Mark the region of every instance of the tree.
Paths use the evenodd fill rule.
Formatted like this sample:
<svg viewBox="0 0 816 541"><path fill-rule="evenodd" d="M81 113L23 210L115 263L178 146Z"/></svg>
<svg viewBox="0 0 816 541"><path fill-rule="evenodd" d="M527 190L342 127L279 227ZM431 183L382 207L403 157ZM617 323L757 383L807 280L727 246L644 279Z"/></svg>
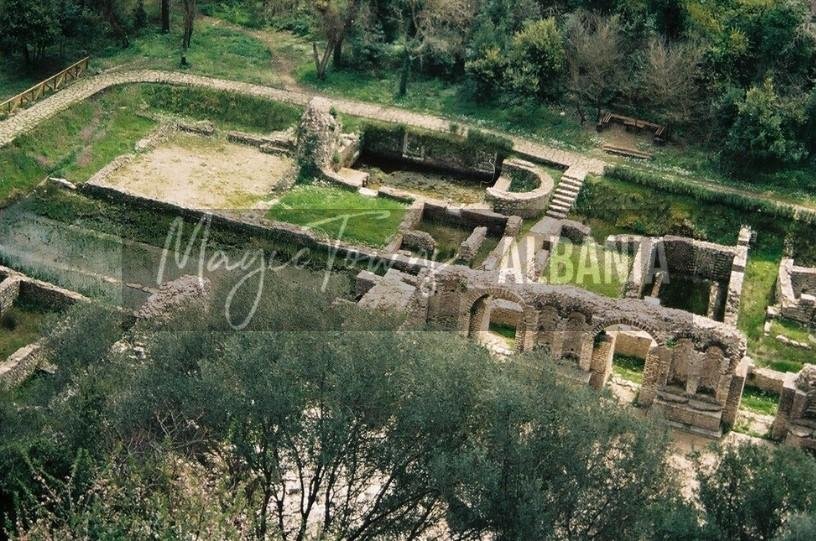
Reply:
<svg viewBox="0 0 816 541"><path fill-rule="evenodd" d="M668 45L664 40L651 40L639 74L640 83L639 92L647 99L653 110L668 122L674 124L684 124L691 120L699 101L698 80L699 64L701 57L699 49L686 44Z"/></svg>
<svg viewBox="0 0 816 541"><path fill-rule="evenodd" d="M398 96L404 96L407 92L407 88L414 62L423 58L426 54L457 50L463 46L465 39L465 32L474 17L474 6L467 0L400 0L395 8L402 30L403 46Z"/></svg>
<svg viewBox="0 0 816 541"><path fill-rule="evenodd" d="M342 44L365 0L317 0L312 6L322 36L325 41L325 46L321 54L316 40L312 42L315 67L318 79L324 80L329 60L334 57L335 65L339 64L342 53Z"/></svg>
<svg viewBox="0 0 816 541"><path fill-rule="evenodd" d="M773 539L795 514L816 512L816 496L812 489L816 480L816 460L798 449L745 444L720 450L716 466L699 465L699 500L703 507L709 536L714 539ZM807 524L800 524L801 529Z"/></svg>
<svg viewBox="0 0 816 541"><path fill-rule="evenodd" d="M529 23L519 32L514 35L511 46L508 75L512 84L518 92L544 99L555 97L565 70L566 58L562 37L553 18L548 18Z"/></svg>
<svg viewBox="0 0 816 541"><path fill-rule="evenodd" d="M182 43L182 47L184 51L190 48L193 31L195 18L197 14L196 0L183 0L184 22L184 27Z"/></svg>
<svg viewBox="0 0 816 541"><path fill-rule="evenodd" d="M57 5L53 0L45 0L34 2L23 0L4 0L0 5L0 43L5 49L20 52L28 64L37 64L42 60L48 48L54 44L59 36L60 30Z"/></svg>
<svg viewBox="0 0 816 541"><path fill-rule="evenodd" d="M503 367L480 396L489 397L478 409L485 415L469 438L459 458L448 464L443 477L450 524L454 531L466 538L531 539L635 539L635 533L646 528L651 519L650 505L677 490L666 457L666 433L656 425L623 410L612 401L599 402L589 391L558 380L552 369L545 368L539 355L529 354Z"/></svg>
<svg viewBox="0 0 816 541"><path fill-rule="evenodd" d="M595 108L596 116L600 117L602 107L609 104L622 90L627 72L623 67L624 56L619 18L615 16L606 17L581 11L577 11L568 17L565 32L568 67L568 87L570 99L574 103L582 123L586 120L585 104Z"/></svg>
<svg viewBox="0 0 816 541"><path fill-rule="evenodd" d="M171 5L171 0L160 0L161 24L161 29L162 33L169 33L170 29Z"/></svg>
<svg viewBox="0 0 816 541"><path fill-rule="evenodd" d="M766 165L792 163L802 160L806 155L804 145L796 138L796 127L804 122L801 111L796 108L797 103L785 101L777 94L772 80L766 79L762 85L751 87L746 93L744 99L737 103L737 116L727 135L724 147L725 156L735 165L746 166L761 164Z"/></svg>

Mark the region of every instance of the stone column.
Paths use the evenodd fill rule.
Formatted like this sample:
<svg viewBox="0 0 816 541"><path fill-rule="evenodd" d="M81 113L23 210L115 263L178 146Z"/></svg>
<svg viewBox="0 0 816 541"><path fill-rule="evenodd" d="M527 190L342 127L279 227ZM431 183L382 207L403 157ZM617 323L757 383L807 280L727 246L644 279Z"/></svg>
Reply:
<svg viewBox="0 0 816 541"><path fill-rule="evenodd" d="M672 353L670 349L660 346L653 346L649 351L646 358L644 370L643 381L637 400L638 405L646 407L651 406L656 397L658 389L661 385L665 383L664 379L670 363Z"/></svg>
<svg viewBox="0 0 816 541"><path fill-rule="evenodd" d="M594 349L592 356L590 386L596 389L600 389L604 387L611 373L616 340L614 336L604 335Z"/></svg>
<svg viewBox="0 0 816 541"><path fill-rule="evenodd" d="M771 438L782 441L785 437L794 403L796 392L796 374L790 373L786 373L779 401L778 410L771 428Z"/></svg>
<svg viewBox="0 0 816 541"><path fill-rule="evenodd" d="M722 416L722 421L729 427L734 426L741 401L743 391L749 368L751 362L748 357L743 357L730 379L730 387Z"/></svg>

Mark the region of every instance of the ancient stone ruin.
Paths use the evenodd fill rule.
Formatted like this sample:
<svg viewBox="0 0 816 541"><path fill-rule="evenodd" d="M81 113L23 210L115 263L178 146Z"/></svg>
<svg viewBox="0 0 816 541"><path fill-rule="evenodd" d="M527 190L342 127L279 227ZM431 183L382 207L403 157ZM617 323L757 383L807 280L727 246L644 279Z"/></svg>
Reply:
<svg viewBox="0 0 816 541"><path fill-rule="evenodd" d="M816 324L816 268L808 268L795 265L793 258L783 258L779 268L776 293L779 314L784 317L807 325Z"/></svg>
<svg viewBox="0 0 816 541"><path fill-rule="evenodd" d="M798 374L786 374L783 385L777 414L773 424L771 433L774 438L793 446L816 450L816 365L807 364Z"/></svg>

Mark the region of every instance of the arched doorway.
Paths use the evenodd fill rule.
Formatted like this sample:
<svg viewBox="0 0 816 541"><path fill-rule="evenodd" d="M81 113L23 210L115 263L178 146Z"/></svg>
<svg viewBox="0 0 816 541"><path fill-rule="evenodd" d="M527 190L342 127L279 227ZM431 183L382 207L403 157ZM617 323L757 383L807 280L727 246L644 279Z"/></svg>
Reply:
<svg viewBox="0 0 816 541"><path fill-rule="evenodd" d="M593 377L591 384L597 388L608 386L618 398L627 403L636 402L647 370L647 364L655 361L655 352L658 346L657 340L647 331L636 326L628 324L612 324L605 327L595 336L592 367Z"/></svg>

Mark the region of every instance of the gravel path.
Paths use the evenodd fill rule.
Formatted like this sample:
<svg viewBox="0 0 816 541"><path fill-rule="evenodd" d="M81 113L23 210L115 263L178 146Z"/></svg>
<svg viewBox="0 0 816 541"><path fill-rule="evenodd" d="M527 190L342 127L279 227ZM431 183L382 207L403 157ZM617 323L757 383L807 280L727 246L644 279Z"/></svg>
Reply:
<svg viewBox="0 0 816 541"><path fill-rule="evenodd" d="M0 123L0 147L10 143L17 137L33 129L41 122L107 88L117 85L139 83L160 83L201 87L238 93L303 106L316 94L294 90L285 90L259 85L170 71L148 70L112 71L82 79L65 89L44 99ZM395 122L436 131L449 132L450 121L436 116L412 112L400 108L380 106L364 102L330 97L336 109L343 113L388 122ZM550 162L567 167L575 167L591 173L599 174L603 172L604 162L577 154L545 146L523 138L513 136L514 150L521 155L537 160Z"/></svg>

